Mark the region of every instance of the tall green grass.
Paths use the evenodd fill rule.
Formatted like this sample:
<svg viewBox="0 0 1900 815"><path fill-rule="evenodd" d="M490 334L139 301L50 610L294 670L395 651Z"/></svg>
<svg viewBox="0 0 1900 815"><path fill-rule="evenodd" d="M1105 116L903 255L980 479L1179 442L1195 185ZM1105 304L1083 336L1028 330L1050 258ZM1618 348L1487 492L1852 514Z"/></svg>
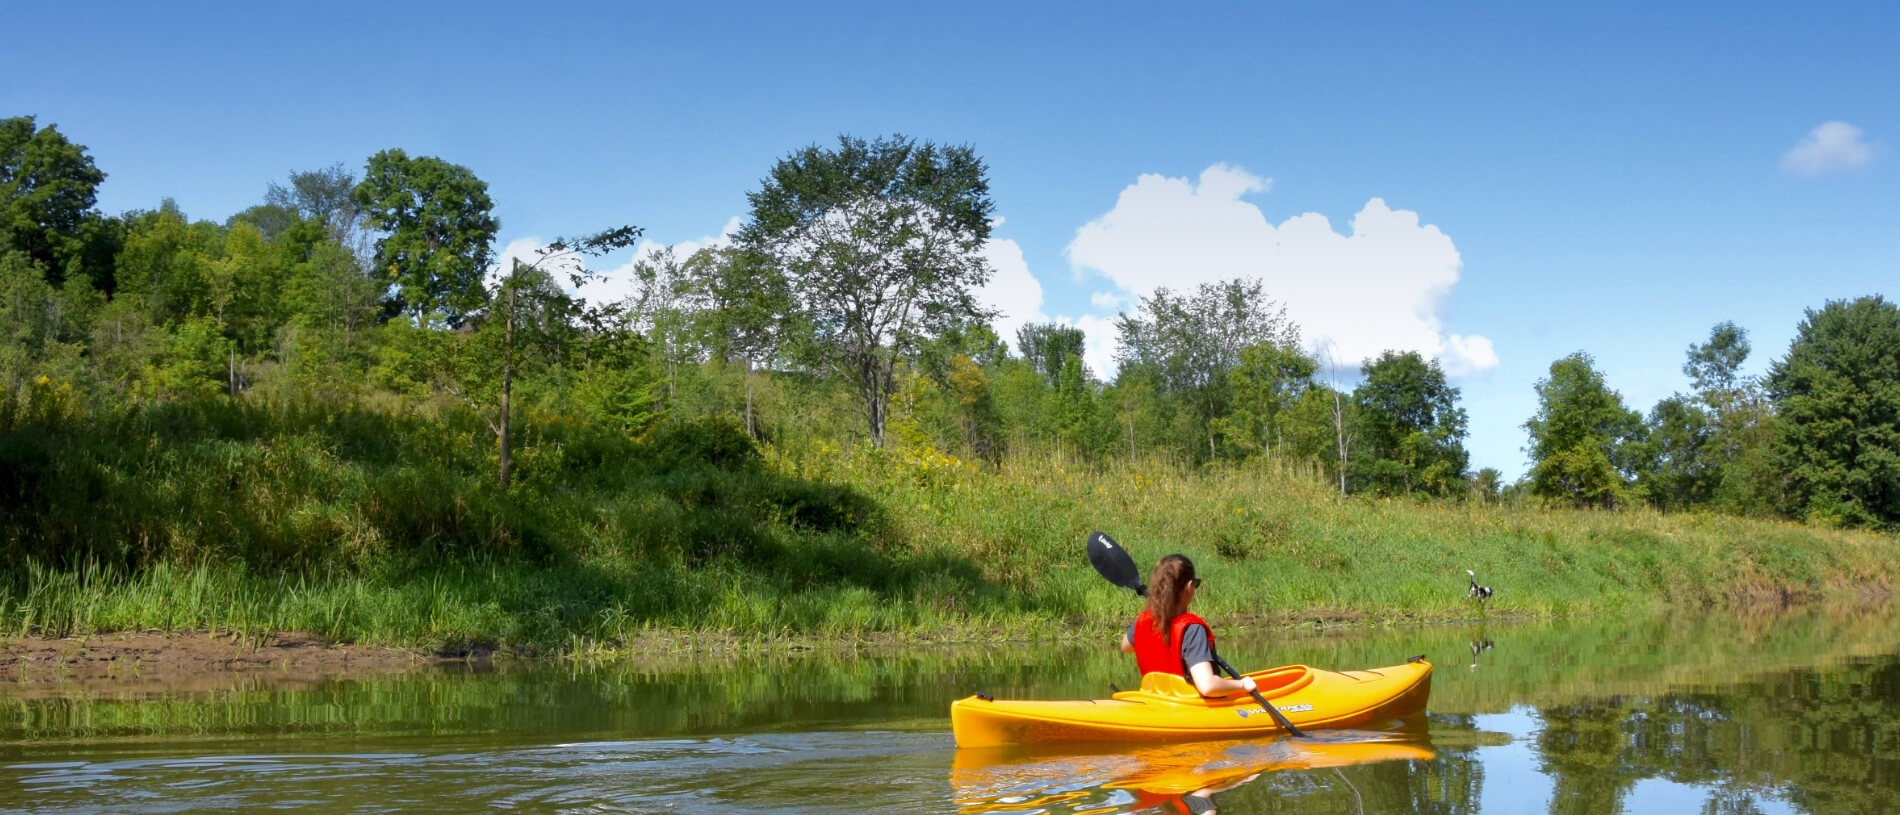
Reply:
<svg viewBox="0 0 1900 815"><path fill-rule="evenodd" d="M477 418L453 411L384 411L310 404L284 408L212 402L90 412L56 404L0 414L0 633L61 635L132 629L214 630L252 637L294 629L338 640L454 649L475 642L522 650L584 652L841 639L1019 639L1108 634L1134 613L1136 599L1096 578L1081 554L1087 532L1105 529L1147 562L1176 550L1194 557L1206 582L1196 610L1234 624L1474 618L1481 610L1464 599L1467 567L1497 591L1488 616L1548 616L1679 605L1785 602L1844 592L1889 590L1899 569L1894 537L1707 515L1577 511L1340 498L1298 468L1240 467L1195 471L1148 461L1103 468L1029 455L981 466L930 450L752 446L730 421L680 422L637 439L557 415L526 414L514 488L494 486L491 438Z"/></svg>

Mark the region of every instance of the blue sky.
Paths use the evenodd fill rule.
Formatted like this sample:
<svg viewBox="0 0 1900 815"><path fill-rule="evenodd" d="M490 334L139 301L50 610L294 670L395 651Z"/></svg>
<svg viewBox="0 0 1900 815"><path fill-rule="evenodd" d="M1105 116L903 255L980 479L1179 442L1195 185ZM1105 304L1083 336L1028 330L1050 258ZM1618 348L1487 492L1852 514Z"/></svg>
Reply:
<svg viewBox="0 0 1900 815"><path fill-rule="evenodd" d="M744 195L786 151L838 135L898 133L974 146L987 160L1000 216L994 255L1015 285L995 291L999 306L1088 326L1097 361L1107 352L1106 319L1151 286L1259 273L1313 335L1324 332L1342 354L1396 343L1438 354L1456 371L1471 418L1472 463L1520 475L1534 383L1563 354L1586 350L1634 408L1688 386L1679 371L1684 349L1726 318L1752 332L1755 372L1784 351L1805 308L1864 294L1900 295L1900 182L1892 147L1900 142L1900 13L1893 4L1703 4L1658 11L1656 4L1382 3L1271 5L1044 4L498 5L308 5L12 3L0 71L0 115L34 114L85 145L108 175L99 206L113 212L175 198L191 216L219 219L260 200L267 181L395 146L465 164L490 183L507 243L632 222L660 242L705 241L747 210Z"/></svg>

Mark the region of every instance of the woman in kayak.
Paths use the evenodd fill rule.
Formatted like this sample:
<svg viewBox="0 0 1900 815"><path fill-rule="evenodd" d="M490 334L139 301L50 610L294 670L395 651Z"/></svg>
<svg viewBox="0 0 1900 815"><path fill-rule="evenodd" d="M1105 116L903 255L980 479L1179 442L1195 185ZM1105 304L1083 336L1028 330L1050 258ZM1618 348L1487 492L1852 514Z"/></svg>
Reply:
<svg viewBox="0 0 1900 815"><path fill-rule="evenodd" d="M1190 559L1180 554L1170 554L1159 561L1151 574L1145 607L1122 640L1122 651L1136 654L1139 671L1172 673L1190 681L1204 698L1256 690L1254 678L1244 676L1238 680L1221 677L1215 671L1214 639L1206 622L1188 610L1201 582Z"/></svg>

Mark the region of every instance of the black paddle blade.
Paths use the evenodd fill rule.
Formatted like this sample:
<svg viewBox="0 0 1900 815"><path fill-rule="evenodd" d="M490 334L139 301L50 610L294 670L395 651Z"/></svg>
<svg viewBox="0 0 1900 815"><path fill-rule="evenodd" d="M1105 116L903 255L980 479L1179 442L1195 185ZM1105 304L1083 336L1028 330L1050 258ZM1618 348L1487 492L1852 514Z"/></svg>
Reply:
<svg viewBox="0 0 1900 815"><path fill-rule="evenodd" d="M1114 585L1134 591L1139 596L1146 596L1146 588L1140 579L1138 566L1126 550L1103 532L1095 531L1090 534L1087 543L1087 552L1090 563L1099 574Z"/></svg>

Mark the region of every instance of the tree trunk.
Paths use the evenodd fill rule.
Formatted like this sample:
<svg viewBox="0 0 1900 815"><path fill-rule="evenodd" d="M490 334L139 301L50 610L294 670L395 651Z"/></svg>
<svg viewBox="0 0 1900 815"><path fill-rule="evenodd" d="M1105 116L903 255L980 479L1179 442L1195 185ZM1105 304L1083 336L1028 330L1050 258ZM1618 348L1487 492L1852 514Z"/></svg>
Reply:
<svg viewBox="0 0 1900 815"><path fill-rule="evenodd" d="M1130 413L1129 420L1129 429L1130 459L1132 464L1138 457L1136 445L1135 428L1134 416Z"/></svg>
<svg viewBox="0 0 1900 815"><path fill-rule="evenodd" d="M748 355L746 359L745 378L745 418L746 428L749 436L756 439L758 435L756 430L753 409L753 383L752 379L753 367L753 360Z"/></svg>
<svg viewBox="0 0 1900 815"><path fill-rule="evenodd" d="M1339 393L1335 392L1335 399L1334 414L1336 429L1336 440L1339 457L1339 484L1342 497L1346 496L1347 492L1346 472L1348 461L1350 440L1344 432L1344 415L1342 398Z"/></svg>
<svg viewBox="0 0 1900 815"><path fill-rule="evenodd" d="M884 445L885 413L885 407L877 395L873 394L867 400L867 417L872 445L874 449L882 449Z"/></svg>
<svg viewBox="0 0 1900 815"><path fill-rule="evenodd" d="M510 487L512 464L510 433L513 338L513 324L515 293L511 288L505 322L500 408L500 416L497 424L499 484L505 492Z"/></svg>

